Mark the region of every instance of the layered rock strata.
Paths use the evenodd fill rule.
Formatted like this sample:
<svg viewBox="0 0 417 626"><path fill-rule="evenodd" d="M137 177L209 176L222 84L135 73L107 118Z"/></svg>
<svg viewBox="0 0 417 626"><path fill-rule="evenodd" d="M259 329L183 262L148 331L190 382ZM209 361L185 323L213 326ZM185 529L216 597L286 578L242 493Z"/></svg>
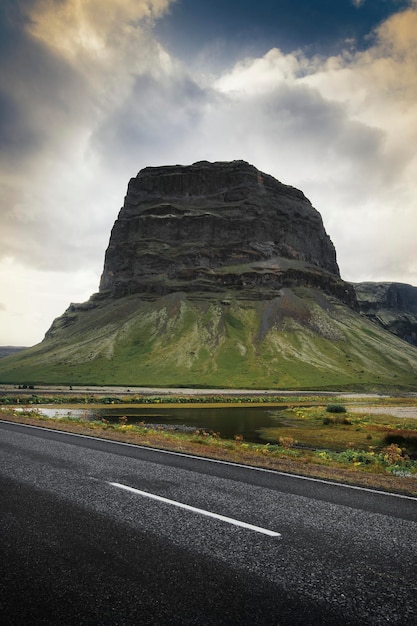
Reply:
<svg viewBox="0 0 417 626"><path fill-rule="evenodd" d="M115 298L141 293L147 299L176 292L185 292L196 297L232 291L237 298L268 299L276 296L281 288L302 285L319 288L334 295L351 306L357 305L353 288L341 280L334 247L324 228L321 217L301 191L282 183L243 161L209 163L202 161L189 166L146 167L130 180L125 201L112 230L100 284L100 295Z"/></svg>

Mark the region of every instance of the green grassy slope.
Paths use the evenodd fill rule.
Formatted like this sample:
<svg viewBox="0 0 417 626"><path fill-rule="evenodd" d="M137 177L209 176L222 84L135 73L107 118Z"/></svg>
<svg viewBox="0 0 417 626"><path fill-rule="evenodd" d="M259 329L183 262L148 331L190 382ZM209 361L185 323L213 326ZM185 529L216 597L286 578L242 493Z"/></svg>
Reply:
<svg viewBox="0 0 417 626"><path fill-rule="evenodd" d="M184 294L172 294L152 302L142 300L137 296L97 302L95 308L81 307L70 310L55 322L52 336L30 349L0 361L0 382L22 383L109 384L165 386L191 386L300 389L362 388L375 389L414 389L417 382L417 349L378 327L337 301L313 289L283 289L281 296L269 301L244 301L211 294L210 299L187 298Z"/></svg>

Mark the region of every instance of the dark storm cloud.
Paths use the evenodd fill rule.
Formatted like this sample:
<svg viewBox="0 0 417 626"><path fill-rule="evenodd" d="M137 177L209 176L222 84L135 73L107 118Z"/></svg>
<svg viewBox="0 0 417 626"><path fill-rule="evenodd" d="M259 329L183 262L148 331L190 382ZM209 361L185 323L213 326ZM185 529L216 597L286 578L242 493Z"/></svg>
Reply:
<svg viewBox="0 0 417 626"><path fill-rule="evenodd" d="M30 127L19 99L13 93L12 84L16 77L16 66L20 65L15 57L21 57L22 50L26 51L22 55L30 60L31 56L27 39L24 34L24 26L27 21L22 12L20 4L9 0L5 0L0 6L0 85L0 157L11 159L15 154L25 153L27 146L37 147L36 134ZM17 73L21 72L20 67Z"/></svg>
<svg viewBox="0 0 417 626"><path fill-rule="evenodd" d="M146 159L155 163L162 158L164 153L168 155L173 146L186 143L193 130L197 133L207 104L213 96L211 92L200 87L188 76L182 72L164 77L157 77L147 74L135 77L134 84L128 96L99 127L92 138L92 143L102 159L110 164L114 154L118 154L117 162L112 167L120 168L124 172L130 171L132 164L146 165Z"/></svg>
<svg viewBox="0 0 417 626"><path fill-rule="evenodd" d="M19 104L12 96L0 89L0 155L6 156L8 160L14 156L19 154L28 150L36 150L39 146L39 142L33 129L29 125L26 117Z"/></svg>
<svg viewBox="0 0 417 626"><path fill-rule="evenodd" d="M0 47L2 51L7 50L8 46L15 45L16 39L21 37L23 27L30 22L27 13L27 9L29 9L35 4L36 0L2 0L0 7L0 32L1 36L0 41Z"/></svg>
<svg viewBox="0 0 417 626"><path fill-rule="evenodd" d="M99 12L100 3L93 0L28 1L16 4L8 1L1 6L0 111L0 182L2 193L0 220L0 259L10 258L34 268L45 270L70 270L97 264L97 254L103 255L112 219L106 217L109 208L116 210L119 200L113 200L118 182L113 175L114 185L100 182L100 190L106 197L98 199L97 181L106 174L99 170L100 154L92 138L98 127L115 118L113 112L124 105L129 96L134 76L162 69L165 58L160 48L149 35L149 24L142 28L141 21L164 10L169 0L151 0L147 2L132 0L109 0L106 11ZM123 186L129 175L123 170ZM111 146L105 143L102 150L107 151ZM123 196L124 188L120 186L119 195Z"/></svg>
<svg viewBox="0 0 417 626"><path fill-rule="evenodd" d="M278 177L286 174L295 180L301 181L321 175L323 181L329 171L355 173L356 185L352 188L360 193L386 180L387 165L400 168L402 162L388 163L384 153L385 137L382 130L352 118L343 103L324 98L318 89L303 83L303 79L296 79L297 67L292 60L287 60L277 51L269 51L268 58L252 65L243 66L222 79L221 86L229 85L225 92L230 99L231 104L221 107L227 120L220 132L227 126L228 131L240 144L241 148L256 154L259 164L273 160L276 164ZM239 134L239 128L245 128L245 134ZM275 58L276 68L270 61ZM282 71L283 62L287 64ZM214 127L211 134L216 135Z"/></svg>
<svg viewBox="0 0 417 626"><path fill-rule="evenodd" d="M85 111L85 102L83 98L73 96L85 92L84 80L63 60L59 58L28 34L24 28L31 23L20 8L24 5L29 8L34 2L27 2L17 6L7 1L0 13L1 34L0 39L0 52L1 56L0 69L0 153L6 161L26 160L36 153L38 159L42 158L42 149L50 149L51 143L59 144L65 137L72 123L78 124L80 115Z"/></svg>
<svg viewBox="0 0 417 626"><path fill-rule="evenodd" d="M357 163L362 162L369 164L375 164L375 158L382 153L384 138L383 134L380 130L351 119L345 108L342 104L325 100L317 90L301 85L282 85L272 93L258 97L256 107L264 112L264 119L267 119L271 129L275 129L281 138L286 138L288 142L310 145L324 160L335 157L348 161L352 159ZM368 168L367 177L370 173Z"/></svg>

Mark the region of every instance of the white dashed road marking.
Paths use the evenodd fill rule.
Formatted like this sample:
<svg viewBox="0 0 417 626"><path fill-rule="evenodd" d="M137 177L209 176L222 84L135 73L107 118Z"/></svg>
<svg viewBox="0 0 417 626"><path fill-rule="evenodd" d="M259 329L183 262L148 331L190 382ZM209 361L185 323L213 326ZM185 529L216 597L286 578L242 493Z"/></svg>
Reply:
<svg viewBox="0 0 417 626"><path fill-rule="evenodd" d="M145 497L190 511L199 514L209 517L237 526L247 529L273 537L281 537L281 534L274 531L246 523L238 520L201 509L182 503L172 500L147 492L136 489L119 483L109 482L110 485L136 494Z"/></svg>

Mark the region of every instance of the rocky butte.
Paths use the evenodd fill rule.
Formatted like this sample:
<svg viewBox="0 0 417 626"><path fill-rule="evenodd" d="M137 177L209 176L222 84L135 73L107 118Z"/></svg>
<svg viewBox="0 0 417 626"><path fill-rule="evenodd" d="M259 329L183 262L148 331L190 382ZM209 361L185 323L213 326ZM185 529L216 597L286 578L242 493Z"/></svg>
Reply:
<svg viewBox="0 0 417 626"><path fill-rule="evenodd" d="M71 304L65 313L54 321L41 344L0 361L0 382L42 382L72 384L118 384L129 385L317 389L357 389L414 388L417 376L417 349L360 314L354 287L341 279L334 248L319 214L302 192L241 161L211 163L203 161L187 166L146 167L130 180L124 204L111 232L98 293L82 304Z"/></svg>
<svg viewBox="0 0 417 626"><path fill-rule="evenodd" d="M99 292L116 298L137 292L155 296L181 291L191 294L233 290L238 297L261 299L273 297L284 286L301 284L319 287L354 305L354 291L349 285L341 283L334 247L323 226L321 217L301 191L280 182L243 161L209 163L202 161L189 166L147 167L130 181L124 205L112 230Z"/></svg>

